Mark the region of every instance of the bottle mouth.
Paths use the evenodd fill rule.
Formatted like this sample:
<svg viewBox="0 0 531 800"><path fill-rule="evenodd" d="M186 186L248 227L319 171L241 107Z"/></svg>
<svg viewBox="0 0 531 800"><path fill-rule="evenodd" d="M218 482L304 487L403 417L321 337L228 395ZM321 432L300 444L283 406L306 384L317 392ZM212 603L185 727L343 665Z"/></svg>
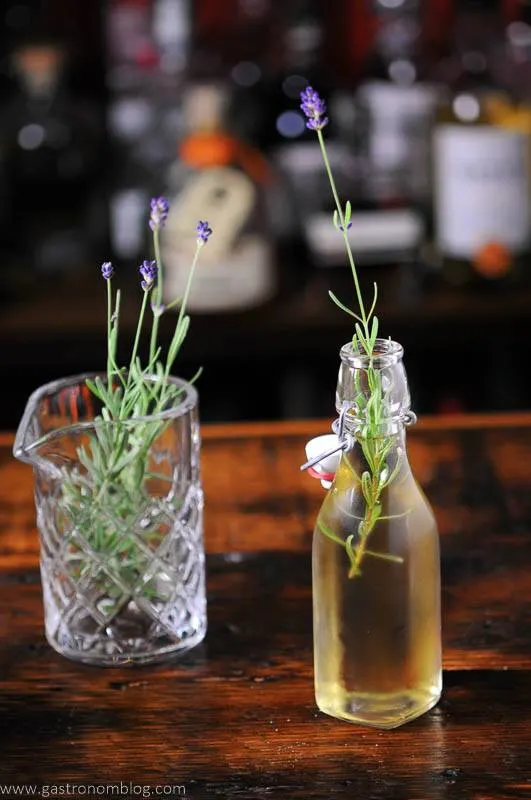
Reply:
<svg viewBox="0 0 531 800"><path fill-rule="evenodd" d="M340 353L340 357L343 364L351 368L364 369L371 367L375 369L384 369L397 364L402 360L404 352L402 345L390 339L376 339L372 356L368 356L358 343L355 348L351 341L342 346Z"/></svg>

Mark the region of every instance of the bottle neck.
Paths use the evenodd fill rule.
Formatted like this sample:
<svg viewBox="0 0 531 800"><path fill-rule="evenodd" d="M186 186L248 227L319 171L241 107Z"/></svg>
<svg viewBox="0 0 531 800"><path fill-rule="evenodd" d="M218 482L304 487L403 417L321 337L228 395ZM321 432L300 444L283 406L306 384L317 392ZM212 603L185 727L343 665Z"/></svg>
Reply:
<svg viewBox="0 0 531 800"><path fill-rule="evenodd" d="M406 425L416 420L410 409L410 396L407 378L402 360L403 352L401 345L390 340L376 339L371 358L350 342L343 346L340 352L341 364L339 370L336 394L336 409L339 415L338 432L340 436L342 429L358 438L377 438L397 434Z"/></svg>
<svg viewBox="0 0 531 800"><path fill-rule="evenodd" d="M351 482L353 474L360 477L366 471L374 479L376 475L382 484L386 484L389 477L393 477L393 482L402 480L411 470L407 455L405 425L391 426L386 434L376 439L371 438L368 442L361 439L354 439L351 447L345 451L341 460L338 471L340 475L343 467L344 469L345 479Z"/></svg>
<svg viewBox="0 0 531 800"><path fill-rule="evenodd" d="M361 443L366 439L377 440L383 440L389 437L393 437L399 440L405 439L407 425L417 420L416 416L411 413L400 417L383 419L377 424L367 424L366 420L347 412L342 428L343 432L347 437L351 437L351 441Z"/></svg>

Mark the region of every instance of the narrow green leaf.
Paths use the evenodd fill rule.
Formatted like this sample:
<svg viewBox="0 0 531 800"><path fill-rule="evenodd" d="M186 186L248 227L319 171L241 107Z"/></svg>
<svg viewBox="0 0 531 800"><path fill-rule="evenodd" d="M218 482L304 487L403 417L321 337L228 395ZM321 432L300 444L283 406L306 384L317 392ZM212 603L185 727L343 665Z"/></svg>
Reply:
<svg viewBox="0 0 531 800"><path fill-rule="evenodd" d="M365 555L384 560L391 562L396 563L402 564L404 560L402 557L395 556L390 554L382 553L369 550L365 550L364 553Z"/></svg>
<svg viewBox="0 0 531 800"><path fill-rule="evenodd" d="M347 227L351 220L351 216L352 210L350 201L347 201L346 204L344 217L345 227Z"/></svg>
<svg viewBox="0 0 531 800"><path fill-rule="evenodd" d="M370 320L376 306L377 299L378 295L378 288L376 282L373 283L374 291L374 295L372 304L367 319Z"/></svg>
<svg viewBox="0 0 531 800"><path fill-rule="evenodd" d="M90 391L99 399L103 401L103 399L96 384L95 383L92 379L86 378L85 382Z"/></svg>
<svg viewBox="0 0 531 800"><path fill-rule="evenodd" d="M370 355L370 351L368 343L365 337L359 324L357 322L355 325L356 334L365 352Z"/></svg>
<svg viewBox="0 0 531 800"><path fill-rule="evenodd" d="M352 564L356 561L356 554L355 550L353 546L353 541L354 537L351 533L345 541L345 548L349 558Z"/></svg>
<svg viewBox="0 0 531 800"><path fill-rule="evenodd" d="M334 532L331 528L326 525L322 521L318 520L317 525L318 529L328 538L344 547L346 542Z"/></svg>
<svg viewBox="0 0 531 800"><path fill-rule="evenodd" d="M354 312L341 302L333 292L329 290L328 294L331 300L343 311L351 316L355 319L362 323L362 319Z"/></svg>
<svg viewBox="0 0 531 800"><path fill-rule="evenodd" d="M368 471L363 471L361 478L361 486L363 495L368 505L371 505L373 499L372 496L372 485L371 476Z"/></svg>
<svg viewBox="0 0 531 800"><path fill-rule="evenodd" d="M192 378L188 380L188 383L192 384L192 385L198 380L201 375L203 371L203 367L201 366L200 366L192 377ZM178 389L178 394L182 393L183 389Z"/></svg>
<svg viewBox="0 0 531 800"><path fill-rule="evenodd" d="M375 342L377 338L379 325L379 321L377 316L374 316L372 320L372 324L370 340L371 344L371 351L374 351Z"/></svg>

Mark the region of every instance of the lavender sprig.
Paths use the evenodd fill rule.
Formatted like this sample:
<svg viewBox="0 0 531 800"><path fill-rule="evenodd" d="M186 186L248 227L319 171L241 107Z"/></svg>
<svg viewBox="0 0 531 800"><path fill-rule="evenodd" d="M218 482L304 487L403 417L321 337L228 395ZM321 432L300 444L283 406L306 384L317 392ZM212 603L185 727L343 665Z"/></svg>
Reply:
<svg viewBox="0 0 531 800"><path fill-rule="evenodd" d="M348 233L352 225L350 201L342 208L327 152L323 131L328 121L325 102L311 86L301 93L301 107L307 118L307 127L316 132L336 209L333 216L334 226L343 237L346 253L352 272L358 304L358 312L347 307L330 291L329 296L339 307L355 319L355 332L352 340L354 348L360 347L368 355L367 382L370 397L365 397L358 382L356 396L353 403L358 418L364 422L356 434L368 467L360 477L360 488L365 504L363 516L358 525L357 535L350 534L346 537L331 530L319 519L318 524L323 534L344 546L350 563L349 578L361 575L361 564L364 556L374 555L367 547L367 540L381 516L381 494L397 474L397 467L391 469L386 460L392 446L393 437L385 434L386 411L380 371L373 367L374 350L378 334L379 321L374 314L377 297L377 285L374 283L374 297L370 309L366 311Z"/></svg>
<svg viewBox="0 0 531 800"><path fill-rule="evenodd" d="M139 268L142 299L128 368L118 368L116 357L120 311L120 291L113 288L114 267L108 260L101 265L101 274L107 288L107 382L98 377L86 380L87 388L101 401L101 412L95 419L95 429L78 448L79 461L84 469L66 473L62 485L63 497L91 546L101 559L112 558L116 569L118 560L123 574L139 574L137 537L128 531L145 507L147 481L161 476L154 471L149 454L154 443L172 422L159 416L159 412L180 402L179 389L169 378L169 374L186 336L190 321L186 311L186 304L199 253L212 232L207 222L201 222L202 241L198 240L175 330L165 359L161 356L162 348L158 341L158 323L166 308L162 303L162 272L158 236L167 218L169 207L164 198L154 198L151 204L150 226L154 240L155 259L143 261ZM153 309L149 356L144 364L138 354L148 303ZM148 595L150 589L146 586L138 589L139 594ZM117 519L125 524L117 526Z"/></svg>
<svg viewBox="0 0 531 800"><path fill-rule="evenodd" d="M168 216L169 210L169 204L165 197L151 198L150 207L151 211L150 216L149 225L153 233L154 232L160 230L164 225Z"/></svg>
<svg viewBox="0 0 531 800"><path fill-rule="evenodd" d="M316 131L320 131L328 124L329 120L326 114L326 103L312 87L308 86L301 94L301 108L307 118L306 126L311 130Z"/></svg>
<svg viewBox="0 0 531 800"><path fill-rule="evenodd" d="M198 243L203 244L207 243L212 233L212 229L207 221L199 221L196 227L197 239Z"/></svg>
<svg viewBox="0 0 531 800"><path fill-rule="evenodd" d="M119 318L120 292L116 291L116 301L114 311L111 281L115 269L110 261L101 264L101 274L107 284L107 329L108 341L107 364L107 389L100 383L89 382L89 387L105 404L104 418L118 420L127 418L132 413L148 413L146 398L155 403L154 409L162 410L172 390L167 379L188 331L190 320L185 311L200 251L212 234L212 229L207 221L200 220L196 227L196 250L191 264L183 298L167 304L162 304L162 264L160 256L159 234L166 221L169 211L169 204L162 196L151 200L149 225L153 233L155 259L144 260L139 267L143 297L137 323L129 366L127 372L116 365L116 353ZM173 336L164 363L160 361L161 347L158 343L158 329L160 316L179 302L180 307ZM149 299L151 304L152 320L149 357L146 367L142 369L138 355L141 334ZM160 377L155 387L150 380L149 387L144 381L154 374ZM114 386L114 377L118 377L121 387ZM139 398L143 398L143 406L138 406Z"/></svg>
<svg viewBox="0 0 531 800"><path fill-rule="evenodd" d="M169 308L179 302L180 306L179 313L171 345L170 346L166 366L165 375L168 375L178 351L185 337L188 330L190 320L186 313L186 308L200 252L207 242L212 234L212 229L207 221L199 221L196 225L196 248L189 273L182 300L171 303L166 307Z"/></svg>
<svg viewBox="0 0 531 800"><path fill-rule="evenodd" d="M378 330L378 321L376 317L373 318L373 328L369 329L370 315L374 311L375 299L370 314L366 313L365 306L359 283L356 267L347 231L351 228L351 204L347 202L344 211L340 201L335 181L328 156L322 129L328 122L328 118L320 119L326 111L326 103L312 87L308 87L301 95L301 107L308 119L307 126L316 131L326 171L336 208L334 215L334 224L337 230L343 235L345 247L352 273L359 307L359 314L348 309L330 292L331 298L344 310L354 317L363 327L363 331L356 324L356 334L369 357L371 357ZM375 296L377 291L376 284L374 284Z"/></svg>
<svg viewBox="0 0 531 800"><path fill-rule="evenodd" d="M154 317L150 342L150 361L155 360L156 346L158 334L159 319L165 309L162 303L163 273L163 267L160 252L160 246L159 235L166 223L169 212L169 204L165 197L152 198L150 205L151 211L149 224L153 233L153 240L155 260L158 270L158 280L156 288L151 299L151 306L153 311Z"/></svg>
<svg viewBox="0 0 531 800"><path fill-rule="evenodd" d="M108 281L112 278L114 274L114 270L113 266L111 262L104 262L101 266L101 270L103 278Z"/></svg>
<svg viewBox="0 0 531 800"><path fill-rule="evenodd" d="M141 282L141 286L144 291L147 292L152 289L157 278L158 270L157 264L155 260L149 261L145 260L139 269L143 279Z"/></svg>

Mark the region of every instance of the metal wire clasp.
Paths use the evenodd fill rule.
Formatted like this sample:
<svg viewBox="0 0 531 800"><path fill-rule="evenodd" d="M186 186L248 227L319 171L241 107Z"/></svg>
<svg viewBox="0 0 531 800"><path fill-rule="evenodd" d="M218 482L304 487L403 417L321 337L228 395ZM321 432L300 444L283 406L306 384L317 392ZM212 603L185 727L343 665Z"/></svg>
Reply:
<svg viewBox="0 0 531 800"><path fill-rule="evenodd" d="M402 416L403 425L410 426L417 423L417 415L413 411L409 409Z"/></svg>
<svg viewBox="0 0 531 800"><path fill-rule="evenodd" d="M339 441L338 445L312 458L300 466L301 471L307 470L326 458L340 451L346 451L352 448L354 441L353 437L349 433L345 431L345 419L348 408L346 404L341 411L338 418L333 422L332 427L333 432L337 435Z"/></svg>

